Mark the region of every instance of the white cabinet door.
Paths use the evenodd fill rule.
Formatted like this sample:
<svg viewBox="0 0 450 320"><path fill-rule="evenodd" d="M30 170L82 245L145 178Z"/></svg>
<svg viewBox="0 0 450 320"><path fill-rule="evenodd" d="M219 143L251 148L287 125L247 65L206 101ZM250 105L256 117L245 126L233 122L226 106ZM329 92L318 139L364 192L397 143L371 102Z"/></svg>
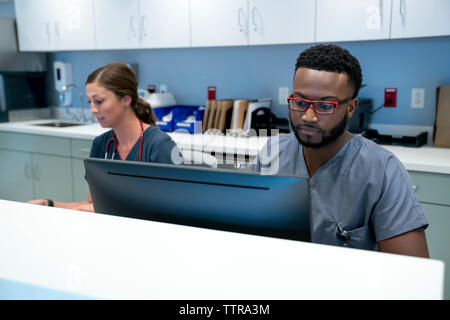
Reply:
<svg viewBox="0 0 450 320"><path fill-rule="evenodd" d="M189 0L140 0L139 4L140 22L139 20L140 42L140 48L183 47L190 47L189 16Z"/></svg>
<svg viewBox="0 0 450 320"><path fill-rule="evenodd" d="M139 15L138 0L94 0L95 23L96 35L97 49L122 49L139 48Z"/></svg>
<svg viewBox="0 0 450 320"><path fill-rule="evenodd" d="M93 0L73 0L67 1L53 0L53 9L54 17L53 21L54 25L55 43L54 50L78 50L95 49L95 34L94 23Z"/></svg>
<svg viewBox="0 0 450 320"><path fill-rule="evenodd" d="M425 230L426 234L430 258L444 261L445 267L444 299L450 299L450 251L448 247L450 240L450 233L448 232L450 225L450 206L444 206L424 203L420 203L429 223L429 227Z"/></svg>
<svg viewBox="0 0 450 320"><path fill-rule="evenodd" d="M15 0L15 9L17 24L19 45L20 51L49 51L53 50L55 38L52 19L53 19L53 13L52 0Z"/></svg>
<svg viewBox="0 0 450 320"><path fill-rule="evenodd" d="M29 153L16 151L4 150L0 150L0 166L1 170L0 187L0 199L25 202L34 198L31 161L31 157Z"/></svg>
<svg viewBox="0 0 450 320"><path fill-rule="evenodd" d="M191 46L195 47L208 46L248 45L248 4L247 0L190 0L191 26Z"/></svg>
<svg viewBox="0 0 450 320"><path fill-rule="evenodd" d="M70 158L49 155L37 154L32 154L32 167L34 190L35 192L34 197L37 199L45 199L50 198L56 201L69 202L73 201L72 171Z"/></svg>
<svg viewBox="0 0 450 320"><path fill-rule="evenodd" d="M392 15L391 38L421 37L450 35L450 1L446 0L430 0L426 1L420 0L393 0Z"/></svg>
<svg viewBox="0 0 450 320"><path fill-rule="evenodd" d="M390 24L391 0L317 0L316 15L316 42L323 42L350 41L363 40L389 39Z"/></svg>
<svg viewBox="0 0 450 320"><path fill-rule="evenodd" d="M281 0L277 1L269 0L249 0L249 44L272 44L295 43L309 43L314 42L315 16L315 0Z"/></svg>

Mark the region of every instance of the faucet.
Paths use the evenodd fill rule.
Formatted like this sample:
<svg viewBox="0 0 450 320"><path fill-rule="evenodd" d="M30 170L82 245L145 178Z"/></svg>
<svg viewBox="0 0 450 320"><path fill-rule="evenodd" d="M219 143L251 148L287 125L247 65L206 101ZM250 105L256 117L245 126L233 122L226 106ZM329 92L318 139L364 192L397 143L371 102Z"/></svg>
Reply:
<svg viewBox="0 0 450 320"><path fill-rule="evenodd" d="M72 88L76 89L80 97L80 99L81 115L78 115L78 116L74 113L70 112L69 107L69 106L73 104L67 105L66 113L67 112L72 118L72 120L84 122L88 122L91 119L87 117L85 113L85 109L84 105L83 94L81 90L77 85L73 84L68 84L67 86L63 86L61 91L60 92L60 100L64 101L64 94L68 89Z"/></svg>

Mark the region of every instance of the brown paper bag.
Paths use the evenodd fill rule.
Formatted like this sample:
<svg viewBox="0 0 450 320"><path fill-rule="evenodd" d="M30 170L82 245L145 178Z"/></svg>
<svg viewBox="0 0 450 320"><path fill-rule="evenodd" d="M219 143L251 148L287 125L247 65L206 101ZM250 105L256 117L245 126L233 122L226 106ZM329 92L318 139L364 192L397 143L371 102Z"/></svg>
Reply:
<svg viewBox="0 0 450 320"><path fill-rule="evenodd" d="M450 148L450 85L445 85L447 86L442 86L437 89L437 95L436 117L434 129L434 147L445 147Z"/></svg>
<svg viewBox="0 0 450 320"><path fill-rule="evenodd" d="M207 130L208 126L209 116L211 109L212 100L207 100L206 105L205 113L204 114L202 128L202 132L205 132Z"/></svg>

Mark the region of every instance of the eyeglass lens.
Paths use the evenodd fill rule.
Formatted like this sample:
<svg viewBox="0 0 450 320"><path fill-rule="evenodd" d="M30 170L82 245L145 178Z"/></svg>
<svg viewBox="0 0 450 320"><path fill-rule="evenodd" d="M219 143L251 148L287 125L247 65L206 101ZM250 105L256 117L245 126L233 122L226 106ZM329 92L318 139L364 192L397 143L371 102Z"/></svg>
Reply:
<svg viewBox="0 0 450 320"><path fill-rule="evenodd" d="M327 114L332 113L335 107L335 103L321 102L314 102L315 111L319 113L323 113ZM304 100L290 99L290 107L291 109L303 112L307 110L307 109L311 103L308 101Z"/></svg>

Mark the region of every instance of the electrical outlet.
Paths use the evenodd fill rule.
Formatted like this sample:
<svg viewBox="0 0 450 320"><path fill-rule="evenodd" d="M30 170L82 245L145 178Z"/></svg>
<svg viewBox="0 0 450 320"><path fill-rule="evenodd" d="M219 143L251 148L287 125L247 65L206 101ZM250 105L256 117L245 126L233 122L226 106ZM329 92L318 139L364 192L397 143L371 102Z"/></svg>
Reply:
<svg viewBox="0 0 450 320"><path fill-rule="evenodd" d="M160 87L160 93L166 93L167 91L167 85L165 84L161 84Z"/></svg>
<svg viewBox="0 0 450 320"><path fill-rule="evenodd" d="M425 88L413 88L411 91L411 108L424 108L425 92Z"/></svg>
<svg viewBox="0 0 450 320"><path fill-rule="evenodd" d="M397 93L397 88L385 88L384 95L385 93L384 100L384 106L387 107L396 107Z"/></svg>
<svg viewBox="0 0 450 320"><path fill-rule="evenodd" d="M287 87L279 87L279 102L278 100L279 105L287 105L287 99L289 96L289 88Z"/></svg>

